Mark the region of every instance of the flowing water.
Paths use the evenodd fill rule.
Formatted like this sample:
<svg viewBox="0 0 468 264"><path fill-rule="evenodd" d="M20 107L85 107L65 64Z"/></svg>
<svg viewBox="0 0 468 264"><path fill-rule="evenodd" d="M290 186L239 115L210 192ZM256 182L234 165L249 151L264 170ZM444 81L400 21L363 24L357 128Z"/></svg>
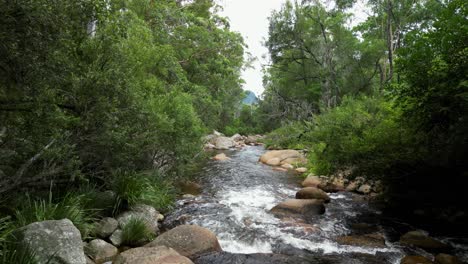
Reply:
<svg viewBox="0 0 468 264"><path fill-rule="evenodd" d="M326 205L326 214L305 221L298 219L280 219L272 215L269 210L277 204L287 199L294 198L295 194L300 188L300 179L295 175L283 172L276 172L272 168L258 162L259 156L265 152L264 147L247 147L239 151L230 151L225 153L232 159L221 162L211 161L199 174L204 190L200 196L179 200L176 210L168 216L165 222L168 226L185 223L203 226L213 231L217 236L222 248L225 252L248 254L255 253L306 254L333 255L362 253L380 256L383 262L368 262L372 263L398 263L404 253L428 254L401 247L396 243L389 242L398 238L392 238L393 228L383 225L379 211L371 208L363 197L350 193L340 193L330 194L331 202ZM386 237L386 247L380 248L349 246L341 245L336 242L336 237L362 232L354 228L360 224L374 232L383 233Z"/></svg>

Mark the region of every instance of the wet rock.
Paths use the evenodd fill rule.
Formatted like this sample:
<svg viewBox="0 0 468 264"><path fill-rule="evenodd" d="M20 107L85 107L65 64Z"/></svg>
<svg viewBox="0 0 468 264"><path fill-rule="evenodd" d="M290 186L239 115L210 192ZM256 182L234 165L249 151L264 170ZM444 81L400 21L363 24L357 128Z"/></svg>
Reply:
<svg viewBox="0 0 468 264"><path fill-rule="evenodd" d="M330 200L330 198L327 193L326 193L322 190L319 189L315 187L307 187L300 190L296 193L296 199L320 199L326 201L324 202L329 202Z"/></svg>
<svg viewBox="0 0 468 264"><path fill-rule="evenodd" d="M367 194L371 193L372 189L372 187L371 186L367 184L364 184L360 186L357 190L357 192L363 194Z"/></svg>
<svg viewBox="0 0 468 264"><path fill-rule="evenodd" d="M355 246L363 247L367 247L382 248L386 247L385 242L385 240L382 234L376 233L375 234L357 235L345 236L339 237L338 236L337 241L339 244Z"/></svg>
<svg viewBox="0 0 468 264"><path fill-rule="evenodd" d="M61 220L54 220L32 223L18 230L16 234L17 241L23 246L28 247L36 253L36 257L39 263L62 264L85 264L86 262L80 231L75 227L71 221L67 219Z"/></svg>
<svg viewBox="0 0 468 264"><path fill-rule="evenodd" d="M288 172L288 169L280 167L276 167L272 169L275 171L284 172Z"/></svg>
<svg viewBox="0 0 468 264"><path fill-rule="evenodd" d="M214 141L215 149L222 150L227 150L231 148L235 147L236 143L235 141L228 137L227 137L219 136L221 137L217 137Z"/></svg>
<svg viewBox="0 0 468 264"><path fill-rule="evenodd" d="M322 190L328 193L334 193L342 191L344 191L344 188L341 186L334 184L330 182L325 182L327 183L320 183L317 187Z"/></svg>
<svg viewBox="0 0 468 264"><path fill-rule="evenodd" d="M323 200L313 199L291 199L283 202L277 205L270 210L270 212L277 216L283 216L296 215L308 217L318 215L325 213L325 208Z"/></svg>
<svg viewBox="0 0 468 264"><path fill-rule="evenodd" d="M366 223L354 223L350 225L351 230L352 228L353 234L356 234L361 235L366 234L375 233L379 231L379 227L376 225L374 225Z"/></svg>
<svg viewBox="0 0 468 264"><path fill-rule="evenodd" d="M431 260L425 257L421 256L406 256L401 260L400 264L435 264Z"/></svg>
<svg viewBox="0 0 468 264"><path fill-rule="evenodd" d="M263 163L273 166L278 166L280 165L282 161L287 161L285 160L293 158L298 159L304 159L303 155L299 152L295 150L272 150L274 151L269 151L264 154L260 157L260 161ZM290 162L286 162L290 164L292 163Z"/></svg>
<svg viewBox="0 0 468 264"><path fill-rule="evenodd" d="M439 252L447 250L450 248L448 245L430 237L423 232L421 231L412 231L403 235L400 239L400 243L403 244L415 246L432 252Z"/></svg>
<svg viewBox="0 0 468 264"><path fill-rule="evenodd" d="M303 167L295 169L295 172L299 174L302 174L307 172L307 168Z"/></svg>
<svg viewBox="0 0 468 264"><path fill-rule="evenodd" d="M302 182L302 186L305 187L316 187L321 184L322 181L321 180L318 176L310 175Z"/></svg>
<svg viewBox="0 0 468 264"><path fill-rule="evenodd" d="M122 242L122 230L118 229L109 237L109 240L113 245L117 247L121 246Z"/></svg>
<svg viewBox="0 0 468 264"><path fill-rule="evenodd" d="M102 219L96 224L96 225L94 229L94 233L97 237L105 239L109 237L118 227L118 221L113 218L107 217Z"/></svg>
<svg viewBox="0 0 468 264"><path fill-rule="evenodd" d="M200 226L190 225L180 225L166 232L159 236L153 241L144 247L166 246L172 248L182 255L191 258L198 256L205 253L216 251L221 251L221 247L215 234L209 230Z"/></svg>
<svg viewBox="0 0 468 264"><path fill-rule="evenodd" d="M227 157L227 155L223 153L219 154L217 154L214 158L213 156L213 160L221 161L225 161L230 159L231 158Z"/></svg>
<svg viewBox="0 0 468 264"><path fill-rule="evenodd" d="M185 194L199 195L202 191L202 187L200 184L190 181L186 181L184 182L180 182L179 185L180 190Z"/></svg>
<svg viewBox="0 0 468 264"><path fill-rule="evenodd" d="M438 254L435 258L436 263L439 264L464 264L455 256L454 256L447 254Z"/></svg>
<svg viewBox="0 0 468 264"><path fill-rule="evenodd" d="M163 246L159 246L155 247L144 247L131 249L124 252L119 255L114 262L114 264L194 264L191 260L181 255L171 248Z"/></svg>
<svg viewBox="0 0 468 264"><path fill-rule="evenodd" d="M91 241L84 247L84 250L85 254L91 258L96 264L100 264L105 262L107 261L111 261L118 253L118 249L114 246L100 239L95 239Z"/></svg>
<svg viewBox="0 0 468 264"><path fill-rule="evenodd" d="M129 211L123 213L118 216L117 219L120 228L122 228L133 218L135 218L143 220L150 231L151 230L154 234L157 234L159 230L158 225L158 219L160 214L157 210L150 206L141 204L142 205L136 205L131 207Z"/></svg>
<svg viewBox="0 0 468 264"><path fill-rule="evenodd" d="M185 199L195 199L196 197L196 196L189 194L186 194L182 195L182 198Z"/></svg>

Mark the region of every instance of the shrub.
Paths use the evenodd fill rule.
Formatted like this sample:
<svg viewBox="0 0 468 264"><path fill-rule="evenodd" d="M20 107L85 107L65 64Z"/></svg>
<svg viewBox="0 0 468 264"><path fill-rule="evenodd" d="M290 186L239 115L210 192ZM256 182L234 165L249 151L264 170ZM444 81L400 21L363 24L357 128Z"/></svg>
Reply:
<svg viewBox="0 0 468 264"><path fill-rule="evenodd" d="M283 126L280 128L275 130L268 134L265 140L266 147L280 148L284 149L287 148L296 149L300 149L304 148L305 144L307 144L302 137L305 132L310 129L309 128L306 122L296 122Z"/></svg>
<svg viewBox="0 0 468 264"><path fill-rule="evenodd" d="M318 174L330 174L338 170L353 167L369 176L380 175L387 169L391 162L396 162L400 160L410 160L415 157L409 157L409 149L412 137L405 128L399 124L400 112L394 107L391 102L387 102L380 98L361 97L356 99L345 98L340 106L332 109L316 117L313 128L304 135L304 140L311 143L311 151L309 159L313 166L313 170Z"/></svg>
<svg viewBox="0 0 468 264"><path fill-rule="evenodd" d="M141 173L117 172L115 176L116 178L113 189L117 196L116 213L122 209L125 209L126 206L134 205L140 203L150 205L161 211L165 211L171 208L172 205L175 198L174 188L170 182L164 179L156 173L149 174Z"/></svg>
<svg viewBox="0 0 468 264"><path fill-rule="evenodd" d="M130 246L138 246L153 239L154 235L150 229L149 229L144 220L137 218L131 218L128 223L123 226L122 231L122 244Z"/></svg>

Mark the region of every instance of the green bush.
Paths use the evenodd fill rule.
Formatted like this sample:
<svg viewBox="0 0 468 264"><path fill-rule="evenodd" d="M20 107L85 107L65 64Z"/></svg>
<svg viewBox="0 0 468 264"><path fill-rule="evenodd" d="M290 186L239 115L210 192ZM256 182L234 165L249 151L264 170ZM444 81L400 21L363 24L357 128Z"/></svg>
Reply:
<svg viewBox="0 0 468 264"><path fill-rule="evenodd" d="M113 189L117 196L116 212L126 208L124 207L142 203L152 206L161 211L166 211L171 208L175 198L175 194L173 186L170 181L164 179L156 173L149 174L141 173L120 172L116 172L114 186L113 184Z"/></svg>
<svg viewBox="0 0 468 264"><path fill-rule="evenodd" d="M381 98L362 97L355 99L347 97L343 99L342 104L316 117L313 128L305 134L303 140L311 144L310 162L315 173L320 174L330 174L341 169L354 168L371 176L381 175L391 163L416 158L408 156L412 135L399 123L400 115L398 109L394 108L391 102L385 101Z"/></svg>
<svg viewBox="0 0 468 264"><path fill-rule="evenodd" d="M146 242L150 241L154 238L154 234L149 229L144 220L137 218L131 218L128 223L123 226L122 231L122 244L130 246L138 246Z"/></svg>
<svg viewBox="0 0 468 264"><path fill-rule="evenodd" d="M300 149L304 148L307 143L302 137L305 132L309 130L307 123L303 122L296 122L283 126L269 133L264 141L267 147L286 149L288 148L293 149Z"/></svg>

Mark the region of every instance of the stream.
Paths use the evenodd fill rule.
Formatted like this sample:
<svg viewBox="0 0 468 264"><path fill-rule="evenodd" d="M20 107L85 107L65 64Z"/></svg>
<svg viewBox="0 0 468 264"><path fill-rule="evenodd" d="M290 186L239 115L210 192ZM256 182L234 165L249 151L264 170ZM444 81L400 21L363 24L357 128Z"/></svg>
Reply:
<svg viewBox="0 0 468 264"><path fill-rule="evenodd" d="M269 213L270 209L284 200L294 198L295 194L300 188L300 177L291 173L275 171L270 167L258 162L259 158L266 150L261 146L250 146L238 151L228 151L224 152L232 159L225 161L210 161L198 175L203 187L203 193L198 196L179 200L176 209L166 217L165 225L169 227L181 224L195 224L209 229L216 234L224 253L202 259L196 263L361 263L399 263L402 257L407 254L430 255L419 249L409 248L401 246L397 242L402 230L414 228L402 223L394 222L390 219L383 219L380 212L369 205L365 197L353 193L343 192L330 194L331 202L326 205L326 213L305 221L298 219L280 219ZM386 241L386 247L380 248L339 245L336 241L336 237L352 234L358 234L364 230L383 234ZM466 262L468 254L466 246L454 242L447 238L444 240L457 248L457 255Z"/></svg>

